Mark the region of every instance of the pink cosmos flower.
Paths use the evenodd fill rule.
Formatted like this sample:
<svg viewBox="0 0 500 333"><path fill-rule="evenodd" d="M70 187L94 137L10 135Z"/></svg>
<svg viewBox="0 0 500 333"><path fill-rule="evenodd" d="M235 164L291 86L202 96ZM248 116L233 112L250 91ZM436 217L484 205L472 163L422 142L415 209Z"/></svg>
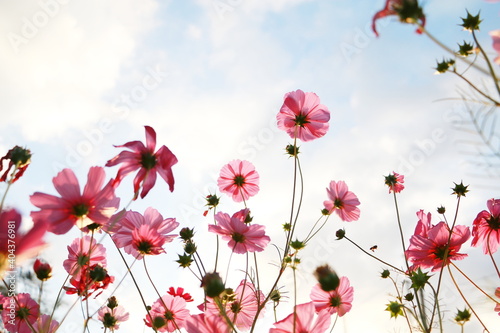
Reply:
<svg viewBox="0 0 500 333"><path fill-rule="evenodd" d="M357 207L360 203L357 197L353 192L349 191L347 186L344 181L331 181L329 187L327 189L327 193L330 200L324 201L324 206L327 211L330 214L336 211L339 217L344 221L349 222L358 220L360 215L360 211L358 207Z"/></svg>
<svg viewBox="0 0 500 333"><path fill-rule="evenodd" d="M228 317L236 327L242 330L246 330L251 327L259 306L265 299L264 295L260 290L256 290L255 286L251 282L243 280L233 293L235 294L227 295L222 301L225 307L226 313ZM220 313L216 303L210 302L207 305L207 312L215 314ZM263 315L262 311L259 315ZM258 294L259 299L256 298Z"/></svg>
<svg viewBox="0 0 500 333"><path fill-rule="evenodd" d="M240 211L231 217L227 213L220 212L215 215L215 219L218 224L216 225L209 225L207 230L221 235L223 240L228 241L228 246L236 253L259 252L263 251L266 246L270 242L270 238L265 233L265 227L261 225L255 224L249 225L242 221Z"/></svg>
<svg viewBox="0 0 500 333"><path fill-rule="evenodd" d="M473 223L472 235L473 237L471 246L477 246L483 243L483 249L485 254L491 253L492 254L496 252L500 243L500 199L489 199L487 202L488 211L484 210L478 214Z"/></svg>
<svg viewBox="0 0 500 333"><path fill-rule="evenodd" d="M33 325L39 316L40 315L39 306L36 301L34 301L28 293L21 293L14 297L7 297L3 298L3 304L2 318L5 329L10 332L25 333L30 333L32 332L27 322Z"/></svg>
<svg viewBox="0 0 500 333"><path fill-rule="evenodd" d="M124 248L125 252L140 260L146 255L157 255L165 252L163 245L168 242L170 242L178 235L169 233L178 227L179 223L173 218L163 219L162 215L154 208L150 207L145 210L144 215L134 211L128 211L125 215L116 225L117 227L112 237L116 244L120 248Z"/></svg>
<svg viewBox="0 0 500 333"><path fill-rule="evenodd" d="M114 182L115 187L121 182L124 177L135 170L139 170L133 181L134 187L135 198L137 198L142 183L141 199L145 197L155 184L157 176L157 172L167 183L171 192L174 190L174 179L172 171L172 166L178 162L176 157L167 147L163 145L155 152L156 142L156 133L153 128L149 126L145 126L146 138L146 145L139 141L133 141L115 147L119 148L124 147L132 151L123 151L106 163L107 168L113 166L123 163L118 171L117 175Z"/></svg>
<svg viewBox="0 0 500 333"><path fill-rule="evenodd" d="M347 277L341 277L340 279L339 286L334 290L329 292L322 290L321 286L319 283L314 286L310 295L317 313L325 308L330 314L337 313L341 317L351 310L354 292L352 285L351 287Z"/></svg>
<svg viewBox="0 0 500 333"><path fill-rule="evenodd" d="M404 175L401 175L395 172L392 172L394 173L387 176L385 176L385 183L389 188L389 193L393 192L396 193L400 193L404 188L404 184L403 186L404 180Z"/></svg>
<svg viewBox="0 0 500 333"><path fill-rule="evenodd" d="M52 320L49 315L43 314L37 319L33 326L38 333L55 333L59 327L59 323L55 320Z"/></svg>
<svg viewBox="0 0 500 333"><path fill-rule="evenodd" d="M73 275L70 280L71 287L65 286L63 288L67 294L76 294L79 296L83 296L83 300L85 300L98 290L101 291L94 297L98 297L110 284L114 282L114 277L109 275L106 269L100 264L95 264L90 266L88 265L83 266L81 270Z"/></svg>
<svg viewBox="0 0 500 333"><path fill-rule="evenodd" d="M400 21L404 23L416 24L417 23L423 27L425 24L426 19L421 7L419 5L417 0L386 0L384 8L376 13L373 17L372 22L372 29L377 37L379 35L376 29L376 20L389 16L399 16ZM419 27L416 32L418 33L422 33L422 31Z"/></svg>
<svg viewBox="0 0 500 333"><path fill-rule="evenodd" d="M98 311L98 320L102 322L105 328L109 328L113 332L119 329L119 325L123 322L127 321L129 318L129 313L125 311L124 307L120 305L115 306L117 307L111 308L105 306L101 307Z"/></svg>
<svg viewBox="0 0 500 333"><path fill-rule="evenodd" d="M448 242L450 231L448 225L444 222L440 222L436 225L431 225L431 214L424 215L423 209L416 213L419 218L414 234L411 236L409 248L405 252L406 256L413 264L410 270L414 270L418 268L432 268L432 272L440 269L445 265L449 264L451 260L460 260L468 256L458 252L463 244L469 239L471 235L468 226L456 225L453 230L449 244ZM448 248L448 253L445 260L446 249Z"/></svg>
<svg viewBox="0 0 500 333"><path fill-rule="evenodd" d="M49 221L49 231L55 234L63 234L67 232L76 224L80 229L94 223L100 226L105 225L119 206L119 199L115 195L111 180L103 187L105 179L105 173L103 167L91 167L88 173L88 179L82 194L80 192L80 187L77 179L73 171L69 169L65 169L58 173L53 179L54 186L61 197L38 192L34 193L30 198L31 203L42 210L31 212L31 216L35 222L44 221Z"/></svg>
<svg viewBox="0 0 500 333"><path fill-rule="evenodd" d="M316 321L313 323L315 308L313 302L302 304L300 304L295 307L296 317L293 312L284 319L275 323L274 324L274 328L269 329L269 333L324 333L329 328L331 320L331 314L326 310L321 310L318 314ZM294 317L295 319L295 326L294 323Z"/></svg>
<svg viewBox="0 0 500 333"><path fill-rule="evenodd" d="M16 209L13 208L9 209L0 210L0 278L3 272L7 270L13 261L9 261L9 255L15 248L15 264L20 265L26 261L26 260L36 256L47 244L42 240L47 230L48 225L43 221L35 222L33 227L26 231L20 231L25 229L21 227L22 217ZM13 234L16 238L11 238Z"/></svg>
<svg viewBox="0 0 500 333"><path fill-rule="evenodd" d="M150 315L146 315L145 322L146 326L155 328L161 332L173 332L177 329L184 328L189 315L189 311L186 307L186 302L182 297L178 297L167 294L162 297L163 298L157 300L152 306L150 312L149 310Z"/></svg>
<svg viewBox="0 0 500 333"><path fill-rule="evenodd" d="M179 287L175 289L174 287L170 287L167 293L173 296L182 297L186 302L190 302L194 301L192 297L189 293L184 293L184 288L180 287Z"/></svg>
<svg viewBox="0 0 500 333"><path fill-rule="evenodd" d="M500 65L500 29L496 30L494 30L489 32L489 33L492 38L493 44L493 48L497 53L498 55L494 60L495 63Z"/></svg>
<svg viewBox="0 0 500 333"><path fill-rule="evenodd" d="M258 193L259 189L259 176L253 164L247 161L233 160L226 165L221 169L219 178L218 179L218 186L221 191L231 196L235 202L240 202L244 200L247 200Z"/></svg>
<svg viewBox="0 0 500 333"><path fill-rule="evenodd" d="M284 94L284 102L277 116L277 122L278 128L288 133L291 138L298 138L304 142L313 140L321 137L325 135L329 128L330 113L327 107L321 104L319 97L314 93L310 92L304 93L301 89Z"/></svg>
<svg viewBox="0 0 500 333"><path fill-rule="evenodd" d="M217 314L209 313L201 313L203 314L192 315L186 322L186 329L188 333L230 333L230 328L226 322L222 317Z"/></svg>
<svg viewBox="0 0 500 333"><path fill-rule="evenodd" d="M106 265L106 248L101 244L97 244L96 240L87 235L83 237L75 239L68 248L68 258L63 262L63 266L70 275L78 275L82 268L97 264L99 264L105 267Z"/></svg>

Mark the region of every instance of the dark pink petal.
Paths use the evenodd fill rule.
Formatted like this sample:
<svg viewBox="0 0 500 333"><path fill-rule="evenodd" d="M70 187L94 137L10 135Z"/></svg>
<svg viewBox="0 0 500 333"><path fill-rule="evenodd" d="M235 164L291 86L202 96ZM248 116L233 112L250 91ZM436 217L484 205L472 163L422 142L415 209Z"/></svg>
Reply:
<svg viewBox="0 0 500 333"><path fill-rule="evenodd" d="M156 133L153 128L149 126L145 126L146 138L146 146L147 150L154 152L156 145Z"/></svg>

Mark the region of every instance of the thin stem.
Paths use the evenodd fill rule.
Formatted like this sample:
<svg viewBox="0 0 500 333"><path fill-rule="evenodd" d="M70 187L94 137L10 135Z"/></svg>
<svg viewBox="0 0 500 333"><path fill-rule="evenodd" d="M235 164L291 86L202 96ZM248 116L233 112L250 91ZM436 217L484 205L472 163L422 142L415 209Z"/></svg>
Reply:
<svg viewBox="0 0 500 333"><path fill-rule="evenodd" d="M405 244L401 221L399 211L396 194L395 190L393 193L393 195L394 201L397 219L399 231L400 233L401 242L403 250L406 266L409 272L409 267L408 260L405 253L406 249L406 245Z"/></svg>
<svg viewBox="0 0 500 333"><path fill-rule="evenodd" d="M402 303L402 298L396 283L394 279L390 276L389 277L390 279L393 283L395 289L398 296L399 301ZM403 306L403 310L404 316L407 322L408 327L410 331L411 333L412 331L412 330L410 322L407 314L407 310L406 307ZM420 326L422 327L419 320L417 318L417 322L418 321Z"/></svg>
<svg viewBox="0 0 500 333"><path fill-rule="evenodd" d="M492 297L488 294L475 283L461 270L452 262L449 263L460 273L473 285L482 293L491 300L496 303L498 302Z"/></svg>
<svg viewBox="0 0 500 333"><path fill-rule="evenodd" d="M487 236L486 243L487 243L488 255L489 255L491 259L498 276L500 279L500 272L498 267L496 263L494 258L493 257L492 252L490 246L490 237L493 230L494 229L490 229Z"/></svg>
<svg viewBox="0 0 500 333"><path fill-rule="evenodd" d="M489 70L489 74L492 78L498 94L499 94L500 97L500 86L497 79L494 69L486 53L479 42L478 41L474 30L472 30L472 35L475 42L486 62Z"/></svg>
<svg viewBox="0 0 500 333"><path fill-rule="evenodd" d="M296 310L297 302L297 292L296 273L296 269L297 268L293 267L293 281L294 293L293 318L293 333L296 333L296 324L297 314Z"/></svg>
<svg viewBox="0 0 500 333"><path fill-rule="evenodd" d="M494 99L490 96L484 92L480 89L473 83L464 76L456 71L456 69L452 69L454 70L450 71L459 77L463 80L471 87L481 95L490 101L496 106L500 106L500 102Z"/></svg>

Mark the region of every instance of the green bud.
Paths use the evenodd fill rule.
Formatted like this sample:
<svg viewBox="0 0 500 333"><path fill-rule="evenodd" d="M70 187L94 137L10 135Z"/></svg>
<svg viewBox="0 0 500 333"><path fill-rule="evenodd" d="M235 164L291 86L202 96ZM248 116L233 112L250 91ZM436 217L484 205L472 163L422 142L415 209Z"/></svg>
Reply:
<svg viewBox="0 0 500 333"><path fill-rule="evenodd" d="M217 272L212 272L214 273L207 273L202 279L201 283L201 287L203 287L207 296L213 298L214 298L218 296L223 292L225 291L225 286L221 278Z"/></svg>
<svg viewBox="0 0 500 333"><path fill-rule="evenodd" d="M336 289L340 284L340 280L338 276L335 271L331 269L329 265L324 265L316 268L316 269L314 274L320 285L322 290L327 291L332 291Z"/></svg>
<svg viewBox="0 0 500 333"><path fill-rule="evenodd" d="M480 18L479 12L476 16L471 15L467 10L467 17L465 18L461 18L462 22L461 26L463 26L465 30L472 31L479 30L479 26L482 21Z"/></svg>

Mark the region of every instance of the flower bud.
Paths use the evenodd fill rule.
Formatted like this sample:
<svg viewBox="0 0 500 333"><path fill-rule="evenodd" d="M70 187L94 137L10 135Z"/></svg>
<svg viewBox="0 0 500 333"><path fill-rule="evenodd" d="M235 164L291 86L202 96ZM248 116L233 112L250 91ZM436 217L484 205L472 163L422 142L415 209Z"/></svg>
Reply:
<svg viewBox="0 0 500 333"><path fill-rule="evenodd" d="M39 280L44 281L48 280L52 275L52 270L51 266L47 263L42 263L41 259L36 259L33 268L36 275Z"/></svg>
<svg viewBox="0 0 500 333"><path fill-rule="evenodd" d="M339 285L340 284L340 280L338 276L335 271L331 269L328 265L324 265L316 268L316 270L314 274L320 285L322 290L327 291L332 291L336 289Z"/></svg>
<svg viewBox="0 0 500 333"><path fill-rule="evenodd" d="M212 272L214 273L207 273L202 279L201 283L201 287L203 287L207 296L213 298L217 297L218 296L225 290L225 286L221 278L217 272Z"/></svg>

